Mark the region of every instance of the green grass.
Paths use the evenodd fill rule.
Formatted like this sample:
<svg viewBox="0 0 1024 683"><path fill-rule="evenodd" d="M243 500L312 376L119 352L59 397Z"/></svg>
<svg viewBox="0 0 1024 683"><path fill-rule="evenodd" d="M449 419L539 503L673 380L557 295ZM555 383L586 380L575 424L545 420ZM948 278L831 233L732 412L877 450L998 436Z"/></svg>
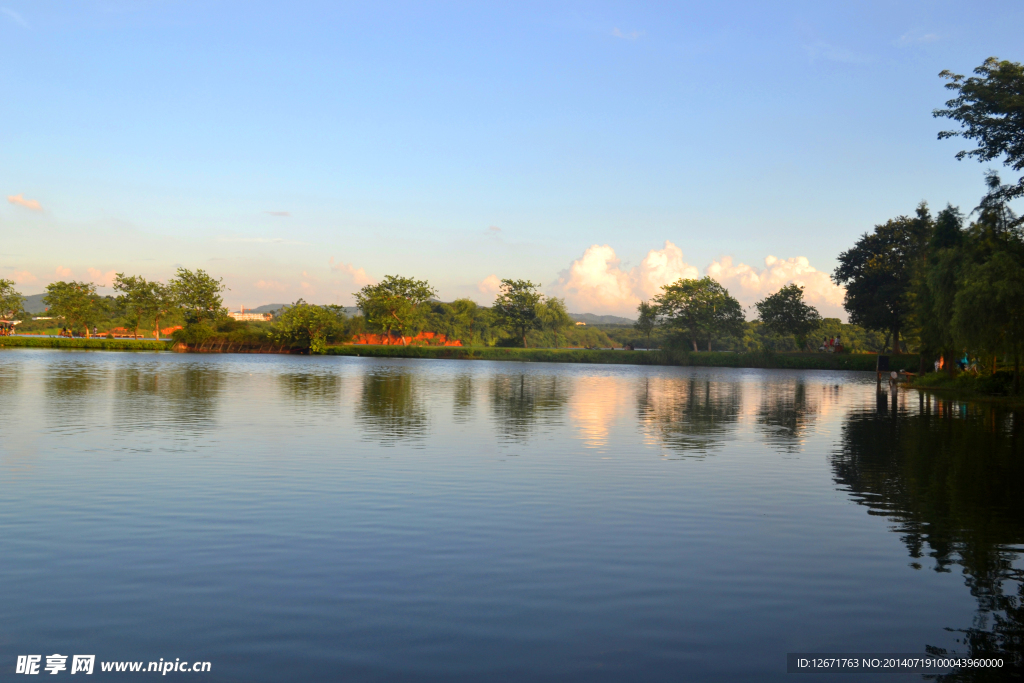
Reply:
<svg viewBox="0 0 1024 683"><path fill-rule="evenodd" d="M744 353L717 352L625 351L573 349L532 349L481 347L448 347L372 345L345 345L328 347L328 355L392 358L415 358L605 364L666 365L722 367L855 370L875 371L876 356L865 354L781 353L760 352ZM917 355L890 356L890 369L916 370L919 362Z"/></svg>
<svg viewBox="0 0 1024 683"><path fill-rule="evenodd" d="M763 368L840 370L874 371L876 367L876 356L872 354L840 354L789 352L778 353L766 352L744 352L740 353L718 352L688 353L685 360L678 365ZM919 357L915 354L905 354L898 356L889 356L889 370L902 370L917 371L919 364Z"/></svg>
<svg viewBox="0 0 1024 683"><path fill-rule="evenodd" d="M48 348L71 349L114 350L135 351L161 351L170 349L170 342L153 340L133 340L94 338L28 337L12 336L14 337L0 337L0 348Z"/></svg>

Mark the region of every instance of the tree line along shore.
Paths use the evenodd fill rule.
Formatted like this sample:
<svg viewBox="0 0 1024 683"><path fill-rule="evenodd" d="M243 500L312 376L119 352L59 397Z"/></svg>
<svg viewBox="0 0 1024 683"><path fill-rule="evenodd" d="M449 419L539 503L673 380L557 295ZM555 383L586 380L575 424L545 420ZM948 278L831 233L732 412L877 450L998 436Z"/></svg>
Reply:
<svg viewBox="0 0 1024 683"><path fill-rule="evenodd" d="M820 316L798 283L791 283L752 305L757 319L748 322L741 304L720 283L709 277L678 280L663 286L659 294L639 304L634 325L576 326L561 298L545 296L530 280L504 279L492 306L480 306L468 298L441 303L429 281L393 274L354 293L359 314L348 317L342 307L295 301L266 322L233 320L223 307L223 282L202 270L180 269L166 284L119 272L113 283L116 296L99 296L92 282L54 282L46 288L48 315L86 339L6 341L8 345L94 347L89 330L120 326L140 336L149 325L156 343L187 350L277 351L321 354L512 359L774 367L875 369L875 354L890 354L895 368L916 371L918 387L991 395L1020 393L1020 358L1024 345L1024 220L1015 214L1010 204L1024 195L1024 177L1005 185L995 170L985 172L986 191L972 211L949 205L934 215L923 201L911 215L900 215L874 227L839 256L833 280L847 289L844 304L850 323ZM939 138L964 137L978 146L958 153L957 159L996 160L1019 172L1024 166L1024 65L990 57L968 77L946 71L940 75L954 96L932 115L958 122L961 128L940 133ZM10 280L0 280L0 312L7 320L23 312L23 298ZM430 350L413 341L424 330L460 345ZM373 348L345 343L369 333L390 343ZM139 348L138 343L106 338L99 348ZM30 321L19 332L44 331L49 322ZM176 328L169 342L156 341L167 326ZM594 351L615 347L646 350L632 353Z"/></svg>
<svg viewBox="0 0 1024 683"><path fill-rule="evenodd" d="M576 325L562 299L541 295L538 285L526 280L503 280L499 295L489 308L466 299L440 303L428 281L392 275L355 293L360 314L349 316L341 306L313 305L300 300L282 307L267 321L235 320L223 309L223 283L206 272L181 268L168 284L118 273L113 283L117 296L100 296L91 282L54 282L46 288L47 316L19 325L20 336L6 338L7 345L54 346L69 348L171 348L200 351L325 353L372 336L389 347L408 349L453 343L462 348L542 351L561 350L638 349L671 353L675 357L696 352L773 353L795 352L812 348L818 335L845 339L844 353L869 353L884 346L884 335L820 316L802 301L802 290L793 284L759 302L759 319L744 321L739 305L720 284L710 279L682 280L666 286L656 308L649 301L641 304L640 319L632 325ZM9 281L0 281L0 303L7 317L17 316L24 300ZM109 332L112 328L139 341L118 339ZM156 330L170 327L174 330L169 338L157 336ZM75 336L52 337L60 330L75 330ZM25 334L51 335L33 338Z"/></svg>

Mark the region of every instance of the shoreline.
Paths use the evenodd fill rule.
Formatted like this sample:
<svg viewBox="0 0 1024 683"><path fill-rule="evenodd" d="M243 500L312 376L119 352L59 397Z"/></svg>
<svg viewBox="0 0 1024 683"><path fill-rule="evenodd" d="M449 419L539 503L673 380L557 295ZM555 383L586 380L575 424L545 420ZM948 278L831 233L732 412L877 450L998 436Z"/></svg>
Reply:
<svg viewBox="0 0 1024 683"><path fill-rule="evenodd" d="M72 338L64 337L32 336L11 336L9 337L0 337L0 348L44 348L67 349L115 350L126 351L161 351L171 349L171 344L170 340L141 339L137 340L127 339L86 338L76 337Z"/></svg>
<svg viewBox="0 0 1024 683"><path fill-rule="evenodd" d="M553 362L591 364L603 364L790 369L875 371L876 356L871 354L777 353L767 352L688 352L657 350L644 351L569 349L533 349L486 347L417 347L350 345L328 347L327 355L391 358L416 358L529 362ZM890 367L899 370L917 369L919 362L918 355L905 354L901 356L890 356Z"/></svg>
<svg viewBox="0 0 1024 683"><path fill-rule="evenodd" d="M924 385L912 381L907 387L922 393L931 394L943 400L949 400L997 405L1017 410L1024 407L1024 392L1016 396L1009 394L987 394L954 386L930 385Z"/></svg>
<svg viewBox="0 0 1024 683"><path fill-rule="evenodd" d="M327 346L325 355L358 357L504 361L509 362L545 362L591 364L719 367L748 368L875 371L876 356L872 354L845 354L700 351L690 352L660 350L636 351L601 349L533 349L489 347L360 345ZM173 341L39 337L15 337L0 337L0 348L41 348L122 351L169 351L207 353L230 353L216 350L199 351L175 349ZM890 369L915 371L920 361L915 353L890 357ZM248 353L240 350L234 353Z"/></svg>

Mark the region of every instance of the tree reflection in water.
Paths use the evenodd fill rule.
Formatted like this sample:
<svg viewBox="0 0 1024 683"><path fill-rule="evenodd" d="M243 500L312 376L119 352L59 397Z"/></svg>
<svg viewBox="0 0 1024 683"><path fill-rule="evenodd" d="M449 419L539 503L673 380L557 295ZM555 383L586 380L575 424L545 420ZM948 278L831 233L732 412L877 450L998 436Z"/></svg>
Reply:
<svg viewBox="0 0 1024 683"><path fill-rule="evenodd" d="M355 415L356 421L365 437L378 441L383 446L393 446L402 441L420 444L428 429L427 411L420 394L419 381L405 368L381 368L363 375L362 382L362 392L356 407Z"/></svg>
<svg viewBox="0 0 1024 683"><path fill-rule="evenodd" d="M222 392L225 386L224 373L215 364L121 364L111 365L70 361L55 364L47 368L43 378L47 421L64 431L91 428L98 422L110 421L114 431L142 433L152 429L172 430L176 432L214 429L217 422ZM99 399L101 394L109 394L111 405ZM110 416L95 414L100 410L112 412Z"/></svg>
<svg viewBox="0 0 1024 683"><path fill-rule="evenodd" d="M199 429L217 429L222 394L227 384L225 373L214 363L201 365L188 364L183 368L168 368L157 380L157 388L162 397L170 397L168 406L172 419L178 424L194 430Z"/></svg>
<svg viewBox="0 0 1024 683"><path fill-rule="evenodd" d="M6 426L6 419L14 404L12 398L17 394L21 381L21 365L7 361L7 363L0 364L0 430Z"/></svg>
<svg viewBox="0 0 1024 683"><path fill-rule="evenodd" d="M738 420L742 402L742 385L734 382L713 382L707 379L646 377L642 382L637 393L637 408L639 420L649 434L666 448L677 452L685 457L705 457L711 449L722 446L724 437Z"/></svg>
<svg viewBox="0 0 1024 683"><path fill-rule="evenodd" d="M21 375L21 365L13 362L0 363L0 392L4 395L8 395L14 391L20 383Z"/></svg>
<svg viewBox="0 0 1024 683"><path fill-rule="evenodd" d="M472 375L468 373L463 373L455 376L454 381L453 408L453 420L457 423L464 423L471 420L473 412L473 398L474 388Z"/></svg>
<svg viewBox="0 0 1024 683"><path fill-rule="evenodd" d="M934 571L949 572L958 564L978 608L973 625L947 629L959 633L965 656L998 657L1021 668L1024 618L1020 548L1024 540L1024 442L1020 415L994 409L923 398L920 414L897 413L889 396L881 394L876 410L850 414L843 428L841 446L832 458L835 480L855 501L892 520L914 560L910 565L919 570L925 557ZM1006 668L1002 671L967 670L938 678L949 681L1007 680Z"/></svg>
<svg viewBox="0 0 1024 683"><path fill-rule="evenodd" d="M134 365L128 366L114 365L112 374L113 388L112 394L113 406L111 418L112 427L117 431L130 431L143 432L157 427L166 420L168 407L174 404L175 400L171 395L160 397L160 389L168 389L166 380L168 373Z"/></svg>
<svg viewBox="0 0 1024 683"><path fill-rule="evenodd" d="M94 414L99 410L97 401L92 400L92 396L103 389L107 384L105 375L101 369L92 364L67 361L47 366L44 376L45 410L47 422L61 432L84 430L100 418Z"/></svg>
<svg viewBox="0 0 1024 683"><path fill-rule="evenodd" d="M337 416L343 399L343 378L323 367L314 366L307 371L283 373L276 378L279 392L283 399L291 404L290 419L296 427L307 428L320 423L325 419Z"/></svg>
<svg viewBox="0 0 1024 683"><path fill-rule="evenodd" d="M0 365L0 462L11 462L6 459L16 451L18 446L25 442L31 432L23 429L16 416L21 398L19 394L21 387L21 378L22 366L10 360L12 356L7 356Z"/></svg>
<svg viewBox="0 0 1024 683"><path fill-rule="evenodd" d="M336 405L340 402L342 394L342 380L338 375L328 372L306 372L302 373L289 373L279 375L278 381L282 396L292 401Z"/></svg>
<svg viewBox="0 0 1024 683"><path fill-rule="evenodd" d="M790 381L765 383L762 388L761 400L756 417L756 423L763 434L767 444L782 451L793 453L801 450L808 431L818 416L821 402L826 400L837 401L838 386L822 386L822 391L827 394L819 399L811 397L807 386L803 378L797 378Z"/></svg>
<svg viewBox="0 0 1024 683"><path fill-rule="evenodd" d="M149 365L120 367L115 365L112 373L113 387L113 425L118 429L139 432L154 428L161 428L173 430L204 431L216 428L220 411L222 394L227 384L225 374L216 363Z"/></svg>
<svg viewBox="0 0 1024 683"><path fill-rule="evenodd" d="M520 442L528 440L538 426L561 423L569 400L569 384L566 378L555 375L522 373L517 375L497 375L491 378L489 389L491 409L499 438Z"/></svg>

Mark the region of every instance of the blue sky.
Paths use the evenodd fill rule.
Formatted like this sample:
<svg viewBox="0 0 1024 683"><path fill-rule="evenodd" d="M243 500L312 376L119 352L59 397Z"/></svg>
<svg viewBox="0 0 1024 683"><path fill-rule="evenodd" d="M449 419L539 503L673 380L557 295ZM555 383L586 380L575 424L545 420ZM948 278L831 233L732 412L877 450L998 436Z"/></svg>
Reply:
<svg viewBox="0 0 1024 683"><path fill-rule="evenodd" d="M991 55L1020 62L1024 5L1018 2L692 3L312 3L0 0L0 187L1 277L14 277L26 293L41 291L51 280L71 277L104 283L115 270L165 279L180 265L225 277L231 307L292 300L349 303L357 286L393 273L427 278L446 300L465 295L487 302L495 277L529 278L569 300L571 310L624 313L671 277L713 272L746 303L789 280L804 282L824 312L835 312L842 295L826 284L837 255L870 227L927 201L937 209L949 201L970 210L981 196L984 166L952 158L963 142L935 140L947 123L930 116L948 98L938 71L968 72Z"/></svg>

